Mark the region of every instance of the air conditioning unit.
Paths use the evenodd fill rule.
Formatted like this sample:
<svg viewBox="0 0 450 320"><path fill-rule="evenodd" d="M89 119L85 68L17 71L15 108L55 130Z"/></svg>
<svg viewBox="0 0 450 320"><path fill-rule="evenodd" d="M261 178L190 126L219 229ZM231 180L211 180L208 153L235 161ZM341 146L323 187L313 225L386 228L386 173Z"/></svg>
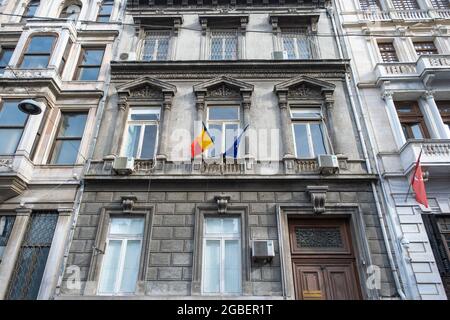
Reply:
<svg viewBox="0 0 450 320"><path fill-rule="evenodd" d="M288 59L288 56L287 51L274 51L273 54L273 59L276 60L283 60Z"/></svg>
<svg viewBox="0 0 450 320"><path fill-rule="evenodd" d="M116 157L114 160L113 165L113 169L117 174L121 175L125 175L130 174L133 172L134 168L134 158L132 157Z"/></svg>
<svg viewBox="0 0 450 320"><path fill-rule="evenodd" d="M335 174L339 172L339 164L338 159L336 155L319 155L318 158L318 165L321 173L324 174Z"/></svg>
<svg viewBox="0 0 450 320"><path fill-rule="evenodd" d="M273 240L253 240L252 245L252 258L255 260L272 260L275 255L274 249L274 245Z"/></svg>

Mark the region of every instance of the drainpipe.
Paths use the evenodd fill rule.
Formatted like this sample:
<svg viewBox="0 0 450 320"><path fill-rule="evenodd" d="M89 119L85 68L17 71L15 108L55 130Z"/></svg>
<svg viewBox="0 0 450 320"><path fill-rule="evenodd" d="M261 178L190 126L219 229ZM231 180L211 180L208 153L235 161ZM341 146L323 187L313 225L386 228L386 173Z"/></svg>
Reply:
<svg viewBox="0 0 450 320"><path fill-rule="evenodd" d="M282 234L281 217L281 209L279 205L277 205L276 208L277 226L277 230L279 238L278 242L279 246L280 265L281 269L281 280L283 299L285 300L287 299L286 286L285 288L286 281L285 274L285 262L283 258L281 257L285 257L284 252L284 243Z"/></svg>
<svg viewBox="0 0 450 320"><path fill-rule="evenodd" d="M60 295L62 282L69 255L70 248L73 238L78 218L85 186L83 178L88 173L91 163L98 137L100 129L101 122L105 108L105 104L110 87L111 81L111 74L110 69L106 76L105 82L104 93L99 103L93 137L89 148L87 160L84 166L82 175L80 178L81 183L76 196L76 200L74 204L73 215L71 226L68 237L66 241L63 262L61 266L60 273L55 293L55 296ZM119 21L119 32L117 37L114 41L111 54L111 57L116 57L119 48L120 36L123 31L123 24ZM121 7L118 14L118 17L124 17L126 7L121 1Z"/></svg>
<svg viewBox="0 0 450 320"><path fill-rule="evenodd" d="M383 238L385 244L389 262L398 294L403 301L407 298L403 291L398 270L393 257L384 219L376 188L375 183L371 182L372 191L374 195L375 202L377 210L377 216L379 220ZM355 78L354 71L349 65L350 72L346 72L345 79L350 101L350 105L354 116L358 134L361 143L362 149L368 172L372 174L372 169L369 158L365 138L361 128L360 117L356 109L356 105L351 92L350 77ZM343 33L338 33L338 28L337 28L332 7L327 7L327 13L330 18L332 23L333 33L336 38L336 43L338 48L339 58L343 59L344 55L341 42L344 41ZM373 141L371 136L368 132L369 146L370 144L372 154L375 155L376 153L373 146ZM376 173L380 178L381 182L382 176L377 162L375 159ZM355 84L356 95L361 107L362 103L357 86ZM362 117L365 124L367 127L367 123L363 112L362 111ZM336 1L333 1L333 6L337 7ZM392 227L392 222L390 225L390 230ZM381 184L383 188L383 183L381 183ZM385 192L384 195L386 197Z"/></svg>

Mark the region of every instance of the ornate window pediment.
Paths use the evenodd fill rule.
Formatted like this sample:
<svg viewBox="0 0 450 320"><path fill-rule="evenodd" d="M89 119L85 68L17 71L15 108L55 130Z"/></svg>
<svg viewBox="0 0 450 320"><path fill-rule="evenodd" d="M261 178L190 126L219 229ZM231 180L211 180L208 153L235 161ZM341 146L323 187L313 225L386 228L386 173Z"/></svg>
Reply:
<svg viewBox="0 0 450 320"><path fill-rule="evenodd" d="M144 77L125 84L119 87L117 91L122 101L125 100L125 101L131 98L137 100L141 99L152 100L170 100L176 92L176 88L174 85L149 77Z"/></svg>
<svg viewBox="0 0 450 320"><path fill-rule="evenodd" d="M229 77L222 76L196 85L194 85L194 91L197 96L201 94L208 98L229 98L234 97L239 99L251 94L253 90L254 86L245 82L240 81Z"/></svg>
<svg viewBox="0 0 450 320"><path fill-rule="evenodd" d="M301 76L294 78L275 85L274 90L277 94L279 98L287 99L291 100L304 99L325 99L326 102L331 103L335 85L331 83L324 81L305 76Z"/></svg>

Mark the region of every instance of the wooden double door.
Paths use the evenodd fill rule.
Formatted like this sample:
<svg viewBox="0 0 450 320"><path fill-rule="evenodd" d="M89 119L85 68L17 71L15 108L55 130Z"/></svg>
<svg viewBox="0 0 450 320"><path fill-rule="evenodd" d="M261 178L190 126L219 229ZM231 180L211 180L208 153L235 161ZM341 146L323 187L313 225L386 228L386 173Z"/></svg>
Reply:
<svg viewBox="0 0 450 320"><path fill-rule="evenodd" d="M290 242L295 293L297 299L308 300L355 300L361 298L356 266L356 262L352 246L348 220L344 219L291 219L289 222Z"/></svg>

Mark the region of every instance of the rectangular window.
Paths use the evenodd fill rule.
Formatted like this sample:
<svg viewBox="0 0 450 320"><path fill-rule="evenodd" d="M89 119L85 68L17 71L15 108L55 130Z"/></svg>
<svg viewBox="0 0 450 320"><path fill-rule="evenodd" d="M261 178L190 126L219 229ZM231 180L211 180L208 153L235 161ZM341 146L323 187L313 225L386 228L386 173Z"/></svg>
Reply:
<svg viewBox="0 0 450 320"><path fill-rule="evenodd" d="M208 294L240 294L242 290L241 261L241 256L242 252L241 245L241 234L240 219L234 217L220 218L206 217L204 223L203 262L203 293Z"/></svg>
<svg viewBox="0 0 450 320"><path fill-rule="evenodd" d="M238 40L237 31L233 30L227 31L211 31L210 48L210 60L236 60L238 57Z"/></svg>
<svg viewBox="0 0 450 320"><path fill-rule="evenodd" d="M101 67L104 53L104 48L82 48L75 78L77 80L90 81L94 81L98 79L99 72Z"/></svg>
<svg viewBox="0 0 450 320"><path fill-rule="evenodd" d="M208 131L214 142L214 146L208 150L208 157L219 157L223 155L234 158L234 150L233 145L239 134L240 120L240 108L236 106L215 106L213 107L208 107L207 124Z"/></svg>
<svg viewBox="0 0 450 320"><path fill-rule="evenodd" d="M415 0L392 0L393 5L396 10L420 10L420 8L417 1Z"/></svg>
<svg viewBox="0 0 450 320"><path fill-rule="evenodd" d="M114 4L114 0L104 0L101 5L97 18L97 22L109 22Z"/></svg>
<svg viewBox="0 0 450 320"><path fill-rule="evenodd" d="M106 242L106 247L100 274L99 291L100 294L130 294L135 292L138 277L144 230L144 218L130 218L118 217L116 218L111 218L109 228L108 236Z"/></svg>
<svg viewBox="0 0 450 320"><path fill-rule="evenodd" d="M58 131L53 148L50 164L65 165L75 164L77 160L80 147L84 131L88 113L62 112Z"/></svg>
<svg viewBox="0 0 450 320"><path fill-rule="evenodd" d="M144 108L131 108L128 117L126 132L126 136L124 140L124 154L128 157L132 157L140 159L150 159L154 158L157 148L158 129L160 116L160 107L146 107Z"/></svg>
<svg viewBox="0 0 450 320"><path fill-rule="evenodd" d="M417 54L418 55L420 56L421 55L438 54L438 51L434 44L434 42L430 41L426 41L428 42L414 42L414 47Z"/></svg>
<svg viewBox="0 0 450 320"><path fill-rule="evenodd" d="M394 62L398 62L399 61L396 52L395 48L392 42L388 43L378 43L379 50L381 55L382 61L386 63Z"/></svg>
<svg viewBox="0 0 450 320"><path fill-rule="evenodd" d="M431 3L434 9L449 9L449 0L431 0Z"/></svg>
<svg viewBox="0 0 450 320"><path fill-rule="evenodd" d="M144 42L144 47L142 57L143 60L148 61L164 60L168 60L169 47L170 41L170 34L167 32L147 32Z"/></svg>
<svg viewBox="0 0 450 320"><path fill-rule="evenodd" d="M3 215L5 216L0 216L0 261L1 263L4 253L6 247L14 224L15 218L15 216Z"/></svg>
<svg viewBox="0 0 450 320"><path fill-rule="evenodd" d="M72 45L72 41L69 39L68 43L65 49L62 59L58 72L59 75L61 76L63 72L67 62Z"/></svg>
<svg viewBox="0 0 450 320"><path fill-rule="evenodd" d="M8 47L2 47L0 53L0 75L3 74L4 70L8 65L12 56L13 52L14 52L14 48Z"/></svg>
<svg viewBox="0 0 450 320"><path fill-rule="evenodd" d="M7 296L7 300L32 300L37 298L48 257L58 218L58 213L52 212L33 212L25 234L11 279L10 285Z"/></svg>
<svg viewBox="0 0 450 320"><path fill-rule="evenodd" d="M24 53L20 68L24 69L36 69L47 68L51 55L55 41L56 37L54 36L43 36L33 36L28 44L26 52Z"/></svg>
<svg viewBox="0 0 450 320"><path fill-rule="evenodd" d="M18 101L12 101L4 100L0 105L0 155L11 155L15 153L21 139L28 117L25 113L21 112L18 108Z"/></svg>
<svg viewBox="0 0 450 320"><path fill-rule="evenodd" d="M417 102L395 102L396 107L398 116L402 126L402 129L406 139L421 139L429 137L423 117L418 105Z"/></svg>
<svg viewBox="0 0 450 320"><path fill-rule="evenodd" d="M365 11L368 10L380 10L381 8L380 4L378 0L359 0L361 10Z"/></svg>
<svg viewBox="0 0 450 320"><path fill-rule="evenodd" d="M325 140L326 136L325 127L323 120L322 114L319 108L291 108L291 115L293 130L295 149L297 158L316 158L318 155L327 154L327 145Z"/></svg>
<svg viewBox="0 0 450 320"><path fill-rule="evenodd" d="M288 59L311 59L313 56L313 52L315 52L315 47L314 38L307 33L307 28L299 28L297 29L284 29L281 35L282 39L283 51L286 51Z"/></svg>
<svg viewBox="0 0 450 320"><path fill-rule="evenodd" d="M38 0L31 0L26 7L21 19L21 22L26 22L27 18L33 18L35 15L37 10L40 5L40 1Z"/></svg>
<svg viewBox="0 0 450 320"><path fill-rule="evenodd" d="M450 101L436 101L441 117L444 123L449 129L450 131Z"/></svg>

